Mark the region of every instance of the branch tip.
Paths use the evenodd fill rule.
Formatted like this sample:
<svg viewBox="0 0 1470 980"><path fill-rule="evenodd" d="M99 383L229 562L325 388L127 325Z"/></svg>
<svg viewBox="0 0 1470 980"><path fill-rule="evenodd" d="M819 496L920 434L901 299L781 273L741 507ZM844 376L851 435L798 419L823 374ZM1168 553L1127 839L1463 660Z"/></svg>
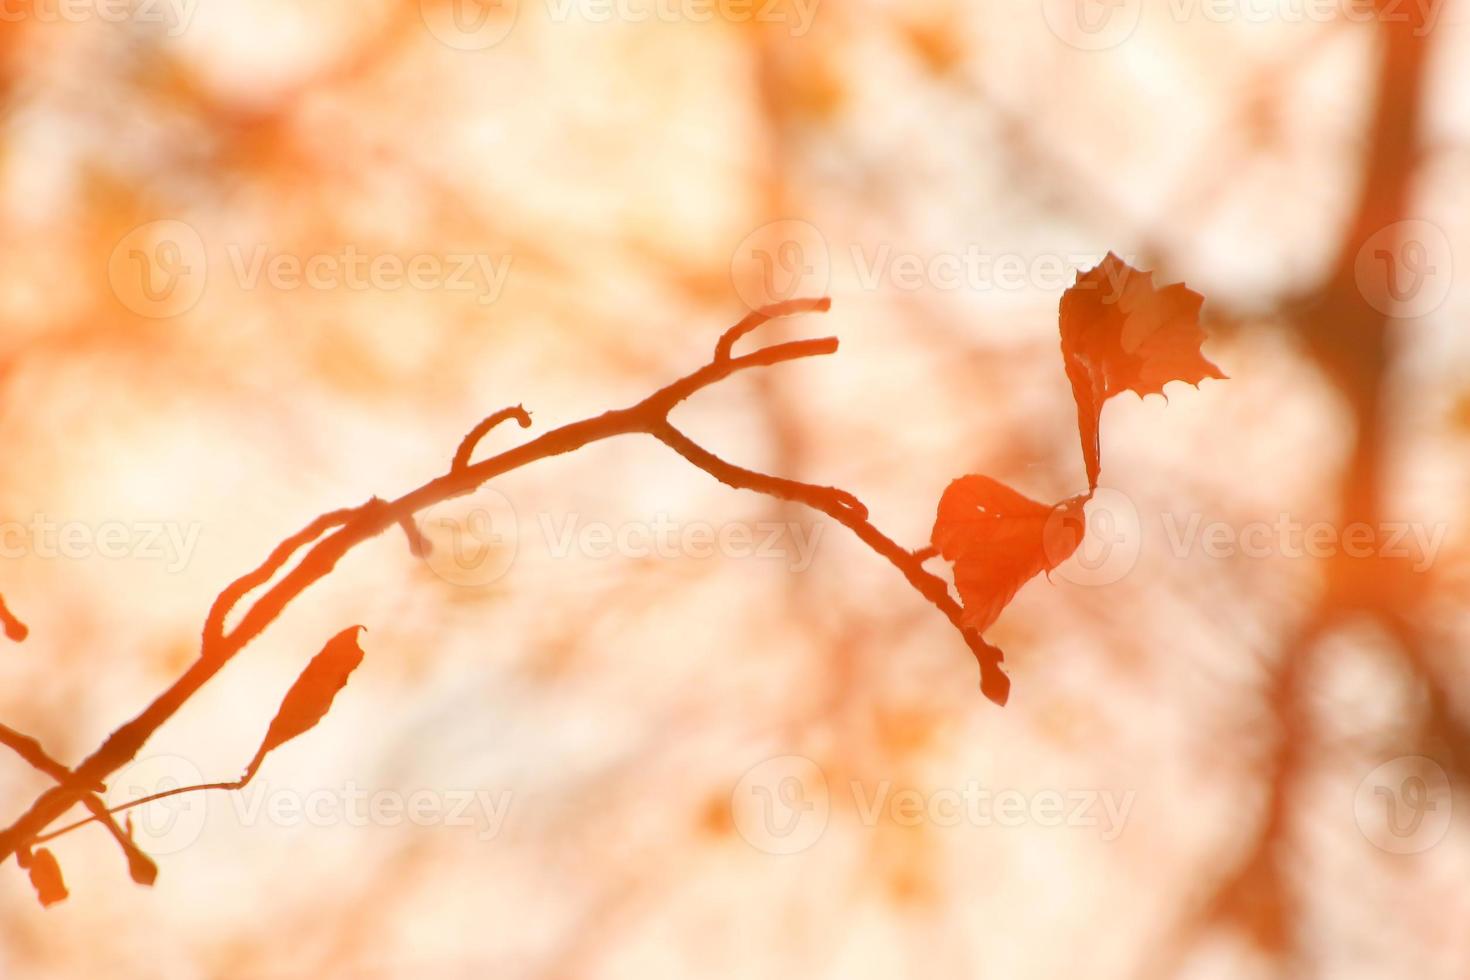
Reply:
<svg viewBox="0 0 1470 980"><path fill-rule="evenodd" d="M481 421L464 437L456 451L451 464L451 472L461 471L469 465L471 457L480 440L500 423L512 418L516 419L521 428L529 428L532 423L530 413L526 411L522 405L518 404L494 413Z"/></svg>
<svg viewBox="0 0 1470 980"><path fill-rule="evenodd" d="M798 298L765 306L750 313L721 336L715 350L714 359L716 363L726 362L731 358L734 342L770 320L810 312L825 312L831 308L831 298L826 296L817 298Z"/></svg>

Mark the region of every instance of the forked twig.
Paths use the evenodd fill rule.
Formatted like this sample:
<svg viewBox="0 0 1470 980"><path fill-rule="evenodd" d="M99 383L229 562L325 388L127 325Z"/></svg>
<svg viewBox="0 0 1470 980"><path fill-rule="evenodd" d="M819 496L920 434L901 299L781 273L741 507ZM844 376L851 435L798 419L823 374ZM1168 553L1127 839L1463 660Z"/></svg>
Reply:
<svg viewBox="0 0 1470 980"><path fill-rule="evenodd" d="M740 372L833 353L839 348L835 337L779 343L736 357L732 351L737 340L772 318L829 309L829 299L792 300L756 311L722 334L709 363L631 406L565 425L478 463L469 461L481 438L510 417L529 427L530 417L519 405L491 415L469 432L458 447L448 472L389 502L375 497L360 506L327 512L279 544L261 564L222 590L205 620L199 659L138 715L115 731L75 769L67 769L21 738L6 740L27 760L58 780L0 835L0 861L85 823L102 820L136 863L130 838L118 829L110 814L167 795L203 789L237 789L244 783L228 781L185 787L122 804L108 812L94 793L105 778L135 758L147 740L205 684L279 616L284 609L356 547L395 525L404 527L417 554L415 515L425 509L472 492L493 478L540 460L574 451L594 442L630 434L652 435L691 463L728 485L802 503L833 517L896 567L923 597L937 607L961 632L981 666L982 688L992 699L1003 704L1009 683L999 668L1000 653L962 625L961 610L942 579L922 569L924 553L905 549L874 527L863 504L849 492L762 474L730 464L688 438L668 421L669 412L689 397ZM47 835L46 829L79 801L87 804L93 816ZM247 596L273 581L228 629L226 621ZM294 567L283 569L304 550Z"/></svg>

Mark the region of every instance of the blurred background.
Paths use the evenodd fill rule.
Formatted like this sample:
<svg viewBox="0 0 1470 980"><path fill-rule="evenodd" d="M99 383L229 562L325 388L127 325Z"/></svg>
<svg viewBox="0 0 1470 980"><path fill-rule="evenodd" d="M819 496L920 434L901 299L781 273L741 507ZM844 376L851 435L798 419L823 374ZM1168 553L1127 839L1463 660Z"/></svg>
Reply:
<svg viewBox="0 0 1470 980"><path fill-rule="evenodd" d="M135 837L162 869L155 888L134 886L112 840L94 824L54 842L72 897L43 911L18 867L0 870L0 976L187 978L457 976L566 977L1462 977L1470 973L1470 690L1464 670L1470 559L1470 278L1470 10L1463 1L1073 0L890 3L865 0L378 0L286 2L10 0L0 10L0 593L32 635L0 647L0 718L74 765L192 663L212 598L318 513L405 492L444 472L462 435L489 412L523 402L535 426L493 431L481 457L568 422L630 403L707 361L720 332L763 301L830 294L832 312L773 324L741 344L838 334L840 353L734 377L677 410L678 425L732 463L854 492L889 536L918 549L951 478L983 472L1047 502L1084 489L1074 409L1058 349L1057 304L1065 287L1108 252L1204 293L1208 355L1232 380L1109 403L1088 541L1068 564L1026 586L987 637L1004 649L1015 688L1004 710L983 699L965 643L885 561L819 513L719 484L648 437L625 437L531 466L419 516L433 555L416 559L397 533L359 547L170 721L109 784L108 802L240 774L292 680L329 635L361 622L367 658L322 725L274 754L244 792L186 795L135 810ZM0 820L22 814L48 780L11 755L0 760Z"/></svg>

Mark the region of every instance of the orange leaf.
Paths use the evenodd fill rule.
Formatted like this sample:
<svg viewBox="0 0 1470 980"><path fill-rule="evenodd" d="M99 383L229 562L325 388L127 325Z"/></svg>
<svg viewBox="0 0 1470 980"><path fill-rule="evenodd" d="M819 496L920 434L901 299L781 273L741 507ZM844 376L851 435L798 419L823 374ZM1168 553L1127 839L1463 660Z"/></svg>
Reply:
<svg viewBox="0 0 1470 980"><path fill-rule="evenodd" d="M0 596L0 627L8 638L16 642L23 642L28 635L29 631L26 625L22 622L8 609L2 596Z"/></svg>
<svg viewBox="0 0 1470 980"><path fill-rule="evenodd" d="M40 848L30 855L29 860L28 875L44 908L66 899L68 895L60 867L54 856L48 849Z"/></svg>
<svg viewBox="0 0 1470 980"><path fill-rule="evenodd" d="M1034 501L986 475L967 475L950 483L941 498L931 540L943 558L953 563L955 584L963 602L963 625L984 632L997 618L1023 584L1042 571L1049 572L1072 554L1081 542L1084 529L1083 509L1088 496L1076 496L1053 507Z"/></svg>
<svg viewBox="0 0 1470 980"><path fill-rule="evenodd" d="M1179 283L1155 288L1151 272L1136 270L1110 252L1098 266L1077 276L1077 282L1065 292L1060 305L1061 348L1077 406L1083 454L1090 488L1096 489L1100 465L1099 423L1104 400L1129 389L1142 396L1162 392L1165 384L1176 379L1196 385L1205 378L1226 378L1221 370L1202 355L1200 347L1207 336L1197 321L1204 297Z"/></svg>
<svg viewBox="0 0 1470 980"><path fill-rule="evenodd" d="M345 685L351 673L362 662L363 653L357 639L362 626L353 626L334 636L309 663L285 696L264 740L247 769L246 781L252 776L268 753L288 741L308 731L320 722L330 708L336 695Z"/></svg>

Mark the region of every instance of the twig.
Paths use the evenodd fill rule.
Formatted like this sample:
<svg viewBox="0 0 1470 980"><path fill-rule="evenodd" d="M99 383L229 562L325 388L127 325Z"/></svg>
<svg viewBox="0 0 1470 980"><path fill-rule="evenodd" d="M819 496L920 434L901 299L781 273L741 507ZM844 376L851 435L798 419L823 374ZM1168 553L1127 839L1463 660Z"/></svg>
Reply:
<svg viewBox="0 0 1470 980"><path fill-rule="evenodd" d="M914 587L956 626L981 665L983 690L1001 704L1010 684L999 670L1000 652L961 624L961 610L942 579L922 569L922 559L881 533L868 521L866 508L851 493L761 474L729 464L689 439L668 422L669 413L690 396L739 372L832 353L839 347L835 337L779 343L736 357L731 352L737 339L774 317L827 309L831 303L825 299L788 301L753 313L722 335L710 363L659 390L633 406L568 424L476 464L468 460L480 438L498 423L514 416L526 426L530 419L519 407L491 415L463 439L448 472L390 502L374 498L362 505L325 513L279 544L262 563L223 590L205 620L199 659L138 715L115 731L60 784L42 793L22 815L0 834L0 861L33 843L92 786L133 759L149 738L201 688L313 584L327 575L351 550L393 526L410 524L419 511L470 493L497 475L616 436L641 433L656 437L689 461L727 484L806 504L835 518L896 567ZM246 609L233 629L226 630L226 618L250 593L272 581L303 548L307 552ZM230 782L174 790L165 795L203 788L239 788ZM93 808L93 819L111 820L110 813ZM160 795L116 807L120 811Z"/></svg>

